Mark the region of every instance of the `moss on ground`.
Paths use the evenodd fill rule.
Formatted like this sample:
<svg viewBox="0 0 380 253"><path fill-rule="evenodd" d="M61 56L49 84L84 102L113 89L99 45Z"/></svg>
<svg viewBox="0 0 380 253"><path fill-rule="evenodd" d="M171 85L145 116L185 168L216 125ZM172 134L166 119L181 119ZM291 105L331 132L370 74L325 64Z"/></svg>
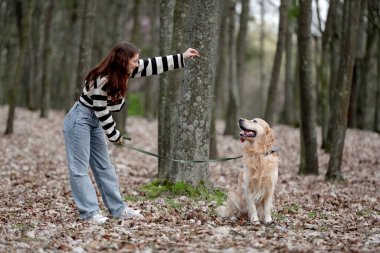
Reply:
<svg viewBox="0 0 380 253"><path fill-rule="evenodd" d="M125 200L130 201L142 201L150 199L154 199L159 197L168 198L172 198L180 196L186 196L193 199L198 200L205 200L208 202L215 201L218 206L223 204L226 199L226 194L222 190L214 188L215 189L209 189L202 185L198 187L195 187L189 184L182 182L177 182L173 183L167 182L163 182L156 180L143 186L139 189L140 194L136 196L137 195L124 195Z"/></svg>

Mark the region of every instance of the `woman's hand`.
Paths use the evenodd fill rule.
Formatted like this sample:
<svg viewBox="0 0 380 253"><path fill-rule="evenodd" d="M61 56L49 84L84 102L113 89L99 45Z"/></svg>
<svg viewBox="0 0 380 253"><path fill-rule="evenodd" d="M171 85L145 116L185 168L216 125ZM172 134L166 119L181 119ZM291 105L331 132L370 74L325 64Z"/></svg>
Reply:
<svg viewBox="0 0 380 253"><path fill-rule="evenodd" d="M124 138L122 137L115 143L119 144L123 144L124 142Z"/></svg>
<svg viewBox="0 0 380 253"><path fill-rule="evenodd" d="M184 59L187 59L195 57L195 56L200 57L200 56L197 50L190 48L188 48L183 54Z"/></svg>

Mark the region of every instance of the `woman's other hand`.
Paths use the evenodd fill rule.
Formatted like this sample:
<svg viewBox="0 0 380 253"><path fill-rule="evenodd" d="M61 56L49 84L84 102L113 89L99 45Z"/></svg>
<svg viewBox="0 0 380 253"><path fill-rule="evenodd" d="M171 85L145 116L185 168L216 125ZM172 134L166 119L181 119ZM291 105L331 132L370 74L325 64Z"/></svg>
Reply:
<svg viewBox="0 0 380 253"><path fill-rule="evenodd" d="M196 56L199 57L199 54L197 50L190 48L189 48L183 53L184 59L187 59L192 58Z"/></svg>

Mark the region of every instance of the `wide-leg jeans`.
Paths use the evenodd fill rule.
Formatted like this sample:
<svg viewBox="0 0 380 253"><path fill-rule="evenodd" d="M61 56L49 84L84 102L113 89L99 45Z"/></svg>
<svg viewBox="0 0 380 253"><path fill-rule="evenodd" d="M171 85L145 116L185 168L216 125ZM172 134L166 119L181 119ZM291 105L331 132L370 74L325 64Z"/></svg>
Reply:
<svg viewBox="0 0 380 253"><path fill-rule="evenodd" d="M119 217L126 207L119 191L119 186L114 166L111 163L108 150L106 137L98 119L93 111L80 103L76 102L64 119L64 126L63 130L67 155L70 182L72 194L80 215L80 219L88 219L99 212L99 206L95 189L88 174L88 168L91 167L95 180L101 194L104 203L110 213L114 217Z"/></svg>

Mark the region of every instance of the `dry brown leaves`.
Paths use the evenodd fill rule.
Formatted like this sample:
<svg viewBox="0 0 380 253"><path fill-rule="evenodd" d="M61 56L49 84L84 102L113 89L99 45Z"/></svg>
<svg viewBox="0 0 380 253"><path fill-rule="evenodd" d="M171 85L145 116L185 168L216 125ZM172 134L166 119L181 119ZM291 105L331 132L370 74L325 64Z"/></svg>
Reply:
<svg viewBox="0 0 380 253"><path fill-rule="evenodd" d="M281 161L273 213L275 223L271 225L253 225L242 219L235 223L216 217L214 211L216 204L181 197L169 200L161 198L128 204L143 211L146 217L145 221L119 221L112 219L107 225L97 225L80 221L71 196L67 173L65 152L62 132L63 112L53 112L50 119L40 119L38 113L17 108L14 134L10 136L0 135L0 217L1 221L0 236L0 252L143 252L172 251L195 252L323 252L327 251L350 252L380 252L380 206L379 202L380 176L380 135L371 132L348 130L342 168L346 183L340 184L325 183L324 178L328 161L328 155L319 150L320 176L298 176L299 150L299 130L284 126L275 126L276 141L280 151ZM122 194L136 194L140 186L151 181L157 173L157 159L110 144L110 153L117 170ZM128 118L128 130L133 139L130 143L156 153L157 122L138 118ZM210 180L214 185L227 191L229 187L235 185L237 176L242 167L241 160L209 165ZM222 135L223 124L218 122L218 147L220 156L233 156L241 154L241 145L239 141ZM0 132L4 133L7 111L7 107L0 107Z"/></svg>

